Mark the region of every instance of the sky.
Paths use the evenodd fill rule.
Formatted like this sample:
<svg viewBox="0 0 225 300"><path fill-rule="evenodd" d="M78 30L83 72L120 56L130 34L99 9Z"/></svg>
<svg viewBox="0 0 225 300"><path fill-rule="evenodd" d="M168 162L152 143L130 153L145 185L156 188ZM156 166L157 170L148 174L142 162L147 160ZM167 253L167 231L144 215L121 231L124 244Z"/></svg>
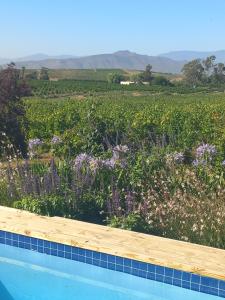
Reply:
<svg viewBox="0 0 225 300"><path fill-rule="evenodd" d="M176 50L189 50L208 51L225 49L225 41L224 37L225 27L225 0L105 0L0 0L0 57L9 58L20 57L37 53L43 53L51 55L67 54L80 56L104 53L110 53L120 50L128 50L143 54L153 55Z"/></svg>

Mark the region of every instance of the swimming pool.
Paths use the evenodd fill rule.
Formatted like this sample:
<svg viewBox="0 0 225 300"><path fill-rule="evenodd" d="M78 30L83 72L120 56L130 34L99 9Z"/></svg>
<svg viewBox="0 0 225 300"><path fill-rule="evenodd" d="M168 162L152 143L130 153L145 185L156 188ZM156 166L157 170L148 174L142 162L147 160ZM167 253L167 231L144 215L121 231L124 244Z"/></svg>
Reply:
<svg viewBox="0 0 225 300"><path fill-rule="evenodd" d="M25 248L25 236L24 239L24 248L19 248L19 242L13 244L13 239L10 245L0 244L0 300L69 300L73 299L80 300L139 300L143 299L150 300L214 300L222 298L216 296L205 294L188 289L131 275L126 273L113 270L79 261L73 260L73 252L66 252L72 249L65 246L54 243L55 247L51 246L52 251L68 253L67 258L65 254L61 257L50 255L56 253L38 253L38 244L36 249L30 250ZM87 258L90 257L88 254L92 255L92 263L94 259L92 251L86 250L86 262L88 262ZM108 260L107 266L108 268L110 263ZM28 238L31 243L32 238ZM36 243L37 239L33 239Z"/></svg>

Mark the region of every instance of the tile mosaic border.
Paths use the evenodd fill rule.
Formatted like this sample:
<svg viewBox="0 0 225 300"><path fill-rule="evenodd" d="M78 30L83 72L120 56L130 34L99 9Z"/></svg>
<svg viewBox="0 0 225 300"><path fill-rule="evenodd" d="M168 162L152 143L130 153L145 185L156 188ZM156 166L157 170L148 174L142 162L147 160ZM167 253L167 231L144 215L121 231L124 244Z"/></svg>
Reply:
<svg viewBox="0 0 225 300"><path fill-rule="evenodd" d="M0 244L4 244L16 247L22 248L68 259L86 263L108 269L126 273L136 276L169 284L184 288L225 298L225 281L199 275L165 267L160 266L112 255L104 253L80 248L40 239L4 231L0 231Z"/></svg>

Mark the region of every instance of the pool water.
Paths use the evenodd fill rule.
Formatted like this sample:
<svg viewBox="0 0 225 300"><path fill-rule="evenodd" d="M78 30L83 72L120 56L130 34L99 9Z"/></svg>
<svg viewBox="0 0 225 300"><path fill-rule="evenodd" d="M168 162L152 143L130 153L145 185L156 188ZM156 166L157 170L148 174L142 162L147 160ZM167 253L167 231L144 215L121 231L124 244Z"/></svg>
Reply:
<svg viewBox="0 0 225 300"><path fill-rule="evenodd" d="M222 298L184 289L174 286L161 283L106 269L83 263L43 254L28 250L0 244L0 300L75 300L139 300L143 299L154 300L214 300Z"/></svg>

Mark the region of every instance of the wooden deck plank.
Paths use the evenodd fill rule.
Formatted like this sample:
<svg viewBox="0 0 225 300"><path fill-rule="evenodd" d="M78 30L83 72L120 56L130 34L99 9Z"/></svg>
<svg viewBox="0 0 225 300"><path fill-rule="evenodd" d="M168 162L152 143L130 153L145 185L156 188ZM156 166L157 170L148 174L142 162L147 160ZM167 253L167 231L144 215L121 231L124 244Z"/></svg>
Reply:
<svg viewBox="0 0 225 300"><path fill-rule="evenodd" d="M78 221L55 217L47 217L39 216L23 211L0 206L0 230L21 234L56 242L111 254L168 267L215 278L225 280L225 250L217 249L209 247L197 245L149 235L107 227Z"/></svg>

